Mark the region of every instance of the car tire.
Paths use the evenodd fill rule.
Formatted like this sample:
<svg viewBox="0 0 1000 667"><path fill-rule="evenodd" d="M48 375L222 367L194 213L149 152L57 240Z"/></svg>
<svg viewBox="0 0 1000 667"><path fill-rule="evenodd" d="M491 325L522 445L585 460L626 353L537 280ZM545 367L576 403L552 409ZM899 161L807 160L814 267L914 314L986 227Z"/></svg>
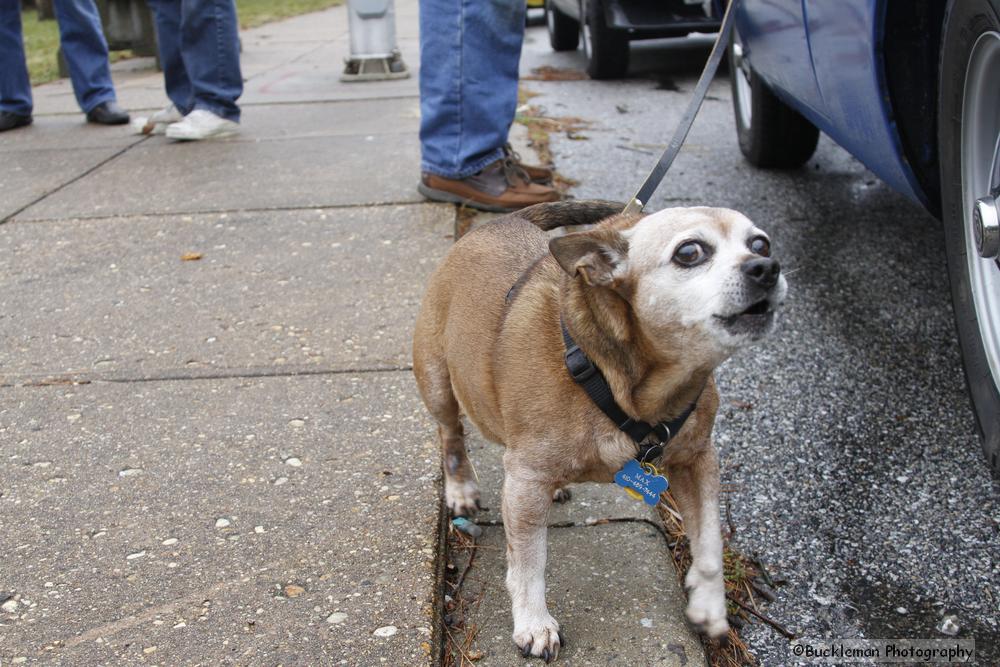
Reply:
<svg viewBox="0 0 1000 667"><path fill-rule="evenodd" d="M939 82L938 132L942 204L945 244L955 317L967 385L984 451L994 475L1000 476L1000 282L1000 264L996 259L982 257L977 246L973 212L975 199L992 194L1000 198L1000 88L995 84L1000 78L1000 0L952 0L946 10L940 57Z"/></svg>
<svg viewBox="0 0 1000 667"><path fill-rule="evenodd" d="M551 0L545 0L544 10L550 45L554 51L571 51L578 48L580 35L580 26L579 22L558 9Z"/></svg>
<svg viewBox="0 0 1000 667"><path fill-rule="evenodd" d="M777 97L760 77L756 75L743 55L743 48L738 32L734 29L729 46L729 68L736 129L741 151L747 160L756 167L767 168L796 168L805 163L814 153L818 142L819 130L809 121Z"/></svg>
<svg viewBox="0 0 1000 667"><path fill-rule="evenodd" d="M629 38L625 31L612 29L608 26L605 14L604 0L581 0L582 5L580 14L583 18L581 30L585 53L588 59L587 71L590 78L600 80L616 79L625 77L628 71L629 61Z"/></svg>

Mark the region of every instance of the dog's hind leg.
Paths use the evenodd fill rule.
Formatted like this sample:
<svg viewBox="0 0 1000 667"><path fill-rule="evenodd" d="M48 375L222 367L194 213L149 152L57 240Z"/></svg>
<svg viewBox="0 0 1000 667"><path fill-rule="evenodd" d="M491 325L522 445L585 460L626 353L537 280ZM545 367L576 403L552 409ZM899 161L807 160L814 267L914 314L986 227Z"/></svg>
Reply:
<svg viewBox="0 0 1000 667"><path fill-rule="evenodd" d="M454 394L447 365L443 357L430 351L426 347L414 345L414 371L424 403L438 424L438 432L441 448L446 503L453 516L471 516L478 510L480 495L474 471L466 450L459 406Z"/></svg>

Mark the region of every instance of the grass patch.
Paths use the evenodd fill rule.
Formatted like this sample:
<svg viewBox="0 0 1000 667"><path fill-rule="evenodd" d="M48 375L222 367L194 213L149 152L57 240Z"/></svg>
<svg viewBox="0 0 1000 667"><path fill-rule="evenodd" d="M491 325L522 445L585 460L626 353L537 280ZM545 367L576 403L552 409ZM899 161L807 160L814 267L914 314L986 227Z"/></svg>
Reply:
<svg viewBox="0 0 1000 667"><path fill-rule="evenodd" d="M59 33L56 20L39 21L36 9L22 11L22 20L26 57L30 78L34 85L39 85L59 78L57 55L59 44Z"/></svg>
<svg viewBox="0 0 1000 667"><path fill-rule="evenodd" d="M22 11L22 22L27 64L32 85L40 85L59 78L57 54L59 46L59 34L58 25L55 20L39 21L36 9ZM283 0L279 3L272 0L236 0L237 10L241 28L246 29L298 15L325 9L343 4L343 0ZM114 51L109 56L112 62L132 57L132 51Z"/></svg>
<svg viewBox="0 0 1000 667"><path fill-rule="evenodd" d="M290 17L325 9L343 4L343 0L283 0L279 3L272 0L237 0L237 9L241 27L245 29L259 26L271 22Z"/></svg>

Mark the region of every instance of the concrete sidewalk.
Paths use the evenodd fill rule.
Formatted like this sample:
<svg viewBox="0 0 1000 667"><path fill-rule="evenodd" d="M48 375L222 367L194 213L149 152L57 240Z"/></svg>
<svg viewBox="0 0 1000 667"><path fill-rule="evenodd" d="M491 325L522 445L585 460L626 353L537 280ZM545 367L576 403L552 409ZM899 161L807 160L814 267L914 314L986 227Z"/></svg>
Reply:
<svg viewBox="0 0 1000 667"><path fill-rule="evenodd" d="M347 10L338 8L243 32L243 68L247 78L242 135L231 141L184 145L83 124L67 80L36 88L35 125L0 137L0 349L0 664L275 664L427 665L438 657L441 552L440 473L433 426L420 403L408 366L411 325L429 273L452 243L456 209L424 202L414 190L419 172L416 1L396 4L399 44L414 79L347 85L338 80L348 48ZM562 656L569 665L633 659L645 664L695 664L703 660L697 640L682 623L683 600L662 539L645 523L553 530L552 553L596 552L561 559L550 566L554 611L562 614L570 646ZM482 608L484 664L521 664L511 644L501 551L474 568L472 582L495 590ZM125 61L115 71L121 105L140 115L165 105L161 74ZM603 581L616 575L622 548L641 554L655 582L627 588L627 602L572 573L587 566ZM552 519L631 516L614 489L594 487ZM493 494L499 489L498 448L475 441L474 454ZM488 543L502 544L502 530L490 528Z"/></svg>

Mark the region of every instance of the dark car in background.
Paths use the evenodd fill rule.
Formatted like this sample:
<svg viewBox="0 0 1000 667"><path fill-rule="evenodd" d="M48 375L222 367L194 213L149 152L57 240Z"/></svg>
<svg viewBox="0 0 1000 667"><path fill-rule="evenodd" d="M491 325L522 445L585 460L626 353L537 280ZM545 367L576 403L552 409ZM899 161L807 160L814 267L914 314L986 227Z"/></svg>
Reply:
<svg viewBox="0 0 1000 667"><path fill-rule="evenodd" d="M996 475L1000 470L1000 237L997 200L1000 195L1000 0L741 0L730 49L732 95L739 146L748 161L759 168L797 168L811 157L822 130L893 188L918 203L942 220L953 304L967 383L987 459Z"/></svg>
<svg viewBox="0 0 1000 667"><path fill-rule="evenodd" d="M611 79L624 77L629 67L629 42L633 40L684 36L696 32L717 32L720 26L719 14L712 0L545 0L545 15L552 48L557 51L572 51L582 45L588 61L587 72L592 79Z"/></svg>

